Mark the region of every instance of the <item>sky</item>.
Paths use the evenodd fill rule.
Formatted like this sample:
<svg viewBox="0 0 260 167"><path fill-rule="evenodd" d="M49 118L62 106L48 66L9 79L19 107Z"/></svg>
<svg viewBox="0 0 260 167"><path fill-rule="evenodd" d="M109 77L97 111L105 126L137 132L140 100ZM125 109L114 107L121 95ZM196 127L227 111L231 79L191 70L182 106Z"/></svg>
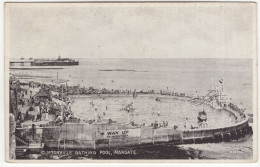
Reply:
<svg viewBox="0 0 260 167"><path fill-rule="evenodd" d="M57 58L59 54L63 57L74 58L253 58L256 54L256 5L253 3L111 3L47 3L14 3L5 5L5 54L10 58Z"/></svg>

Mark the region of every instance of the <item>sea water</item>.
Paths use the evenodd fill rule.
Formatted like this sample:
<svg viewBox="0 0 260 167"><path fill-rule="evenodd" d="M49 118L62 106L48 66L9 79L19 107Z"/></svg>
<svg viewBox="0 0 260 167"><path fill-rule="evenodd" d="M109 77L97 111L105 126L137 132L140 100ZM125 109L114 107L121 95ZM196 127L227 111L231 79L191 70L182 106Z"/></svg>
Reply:
<svg viewBox="0 0 260 167"><path fill-rule="evenodd" d="M209 90L216 87L220 87L219 80L224 79L224 91L231 99L233 103L246 108L246 112L253 113L252 109L253 77L253 63L252 59L79 59L79 66L58 66L62 69L45 69L49 67L35 67L32 69L21 67L17 69L11 69L10 73L15 74L32 76L25 80L34 80L34 81L47 79L42 77L47 77L51 79L55 79L58 78L68 80L68 85L78 85L88 87L114 89L144 90L145 91L149 89L174 91L195 94L197 90L199 95L206 95Z"/></svg>
<svg viewBox="0 0 260 167"><path fill-rule="evenodd" d="M160 97L160 101L155 101L155 98L159 95L139 95L133 99L132 95L128 96L120 95L121 96L111 95L110 96L104 95L97 95L75 97L75 102L72 106L72 110L76 116L82 119L87 120L94 120L96 115L102 119L111 119L120 123L129 123L133 122L140 125L141 124L151 125L153 123L157 122L163 126L163 122L168 123L168 127L172 127L176 125L180 129L184 129L184 125L186 121L189 123L187 128L191 128L191 126L198 126L198 121L197 117L199 112L205 110L207 114L208 127L214 128L219 127L223 127L231 125L235 120L234 116L227 111L214 109L208 105L202 105L196 106L195 103L185 100L181 100L171 97ZM133 103L132 108L133 106L134 110L129 112L123 109L130 103Z"/></svg>

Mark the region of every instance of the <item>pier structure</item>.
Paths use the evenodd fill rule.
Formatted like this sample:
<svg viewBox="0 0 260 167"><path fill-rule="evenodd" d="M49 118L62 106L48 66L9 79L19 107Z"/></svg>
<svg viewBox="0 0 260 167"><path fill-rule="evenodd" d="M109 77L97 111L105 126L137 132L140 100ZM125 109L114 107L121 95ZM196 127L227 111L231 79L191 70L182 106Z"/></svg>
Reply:
<svg viewBox="0 0 260 167"><path fill-rule="evenodd" d="M61 58L60 55L58 59L35 59L31 58L27 59L22 58L18 60L11 60L10 59L9 64L10 68L12 66L18 65L23 66L70 66L79 65L79 61L73 59L65 58Z"/></svg>
<svg viewBox="0 0 260 167"><path fill-rule="evenodd" d="M34 60L20 60L18 61L9 61L9 66L13 66L17 65L24 66L31 66L33 61Z"/></svg>
<svg viewBox="0 0 260 167"><path fill-rule="evenodd" d="M201 99L195 98L192 99L195 101L197 101L194 99L198 99L196 104L194 105L201 105L207 102L208 103L214 108L221 109L227 107L231 102L229 96L225 94L224 89L224 80L222 79L220 80L219 81L219 86L215 87L214 88L213 84L211 90L208 90L208 93Z"/></svg>

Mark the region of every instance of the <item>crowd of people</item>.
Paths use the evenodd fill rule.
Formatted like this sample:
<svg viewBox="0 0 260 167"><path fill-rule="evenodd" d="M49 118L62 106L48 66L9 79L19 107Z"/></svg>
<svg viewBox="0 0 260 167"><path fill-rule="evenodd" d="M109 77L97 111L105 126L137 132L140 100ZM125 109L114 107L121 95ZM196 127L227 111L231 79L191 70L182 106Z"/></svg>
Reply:
<svg viewBox="0 0 260 167"><path fill-rule="evenodd" d="M98 89L93 87L92 86L87 88L85 87L81 87L80 85L76 86L61 85L63 84L59 85L48 84L33 82L28 83L32 85L37 85L37 87L42 86L49 87L47 88L54 92L59 92L59 95L56 95L56 98L62 99L63 101L62 96L63 94L68 95L75 95L94 94L132 94L136 91L135 90L127 89L110 89L102 88ZM156 94L167 95L185 97L194 97L195 95L196 94L179 93L174 90L161 90L157 91L153 89L150 89L146 90L140 90L137 92L135 93L142 94Z"/></svg>
<svg viewBox="0 0 260 167"><path fill-rule="evenodd" d="M161 90L157 91L152 89L146 91L142 90L136 93L136 90L118 89L112 89L110 90L105 88L97 89L93 87L86 88L78 86L56 85L52 85L34 82L29 82L29 89L22 90L19 99L19 104L23 106L27 103L31 106L30 107L27 112L26 110L25 120L29 118L29 112L33 110L37 112L36 116L31 119L35 121L49 120L49 114L54 114L56 122L64 122L69 121L78 122L81 120L74 117L73 113L71 110L71 105L73 100L69 98L69 95L92 94L156 94L165 95L194 98L193 94L178 93L174 90L172 91L168 90ZM32 89L43 90L51 97L43 98L38 98L32 95ZM151 126L158 127L164 127L168 126L168 122L160 123L156 122ZM237 106L230 104L229 103L229 107L235 110L238 110ZM57 99L64 103L58 103L50 99L53 98ZM22 120L24 116L20 112L18 117ZM29 96L28 102L24 96ZM198 96L195 97L199 98Z"/></svg>
<svg viewBox="0 0 260 167"><path fill-rule="evenodd" d="M49 116L50 104L46 98L45 102L44 100L40 101L40 104L39 105L34 107L35 108L35 112L37 112L37 114L33 119L32 121L40 121L44 120L48 121L49 119L48 114Z"/></svg>
<svg viewBox="0 0 260 167"><path fill-rule="evenodd" d="M22 107L18 107L17 119L18 125L19 126L20 126L22 122L29 120L33 122L45 121L49 122L49 114L54 115L54 121L58 122L61 121L68 121L71 116L72 116L71 107L72 100L71 99L67 97L63 99L59 102L52 100L54 98L59 98L54 95L52 95L51 90L49 85L37 83L35 82L31 82L28 84L23 84L25 83L20 84L19 92L18 97L18 104ZM26 112L25 113L21 111L23 110ZM25 107L26 111L24 110Z"/></svg>
<svg viewBox="0 0 260 167"><path fill-rule="evenodd" d="M155 129L163 127L168 127L168 121L164 121L161 123L156 121L153 123L151 123L151 126Z"/></svg>

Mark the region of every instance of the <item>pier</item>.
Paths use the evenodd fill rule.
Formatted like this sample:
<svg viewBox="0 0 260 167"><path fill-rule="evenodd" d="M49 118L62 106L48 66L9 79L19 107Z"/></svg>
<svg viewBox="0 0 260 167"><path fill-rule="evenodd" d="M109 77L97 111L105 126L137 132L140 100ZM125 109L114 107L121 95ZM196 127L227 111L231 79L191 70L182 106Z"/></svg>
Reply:
<svg viewBox="0 0 260 167"><path fill-rule="evenodd" d="M21 60L17 61L11 61L9 62L9 66L13 66L17 65L24 66L31 66L33 61L34 60Z"/></svg>
<svg viewBox="0 0 260 167"><path fill-rule="evenodd" d="M9 64L10 68L12 66L18 65L23 66L70 66L79 65L79 61L73 59L67 58L61 58L59 55L58 59L31 59L33 58L25 59L22 58L18 60L11 60L10 59Z"/></svg>

